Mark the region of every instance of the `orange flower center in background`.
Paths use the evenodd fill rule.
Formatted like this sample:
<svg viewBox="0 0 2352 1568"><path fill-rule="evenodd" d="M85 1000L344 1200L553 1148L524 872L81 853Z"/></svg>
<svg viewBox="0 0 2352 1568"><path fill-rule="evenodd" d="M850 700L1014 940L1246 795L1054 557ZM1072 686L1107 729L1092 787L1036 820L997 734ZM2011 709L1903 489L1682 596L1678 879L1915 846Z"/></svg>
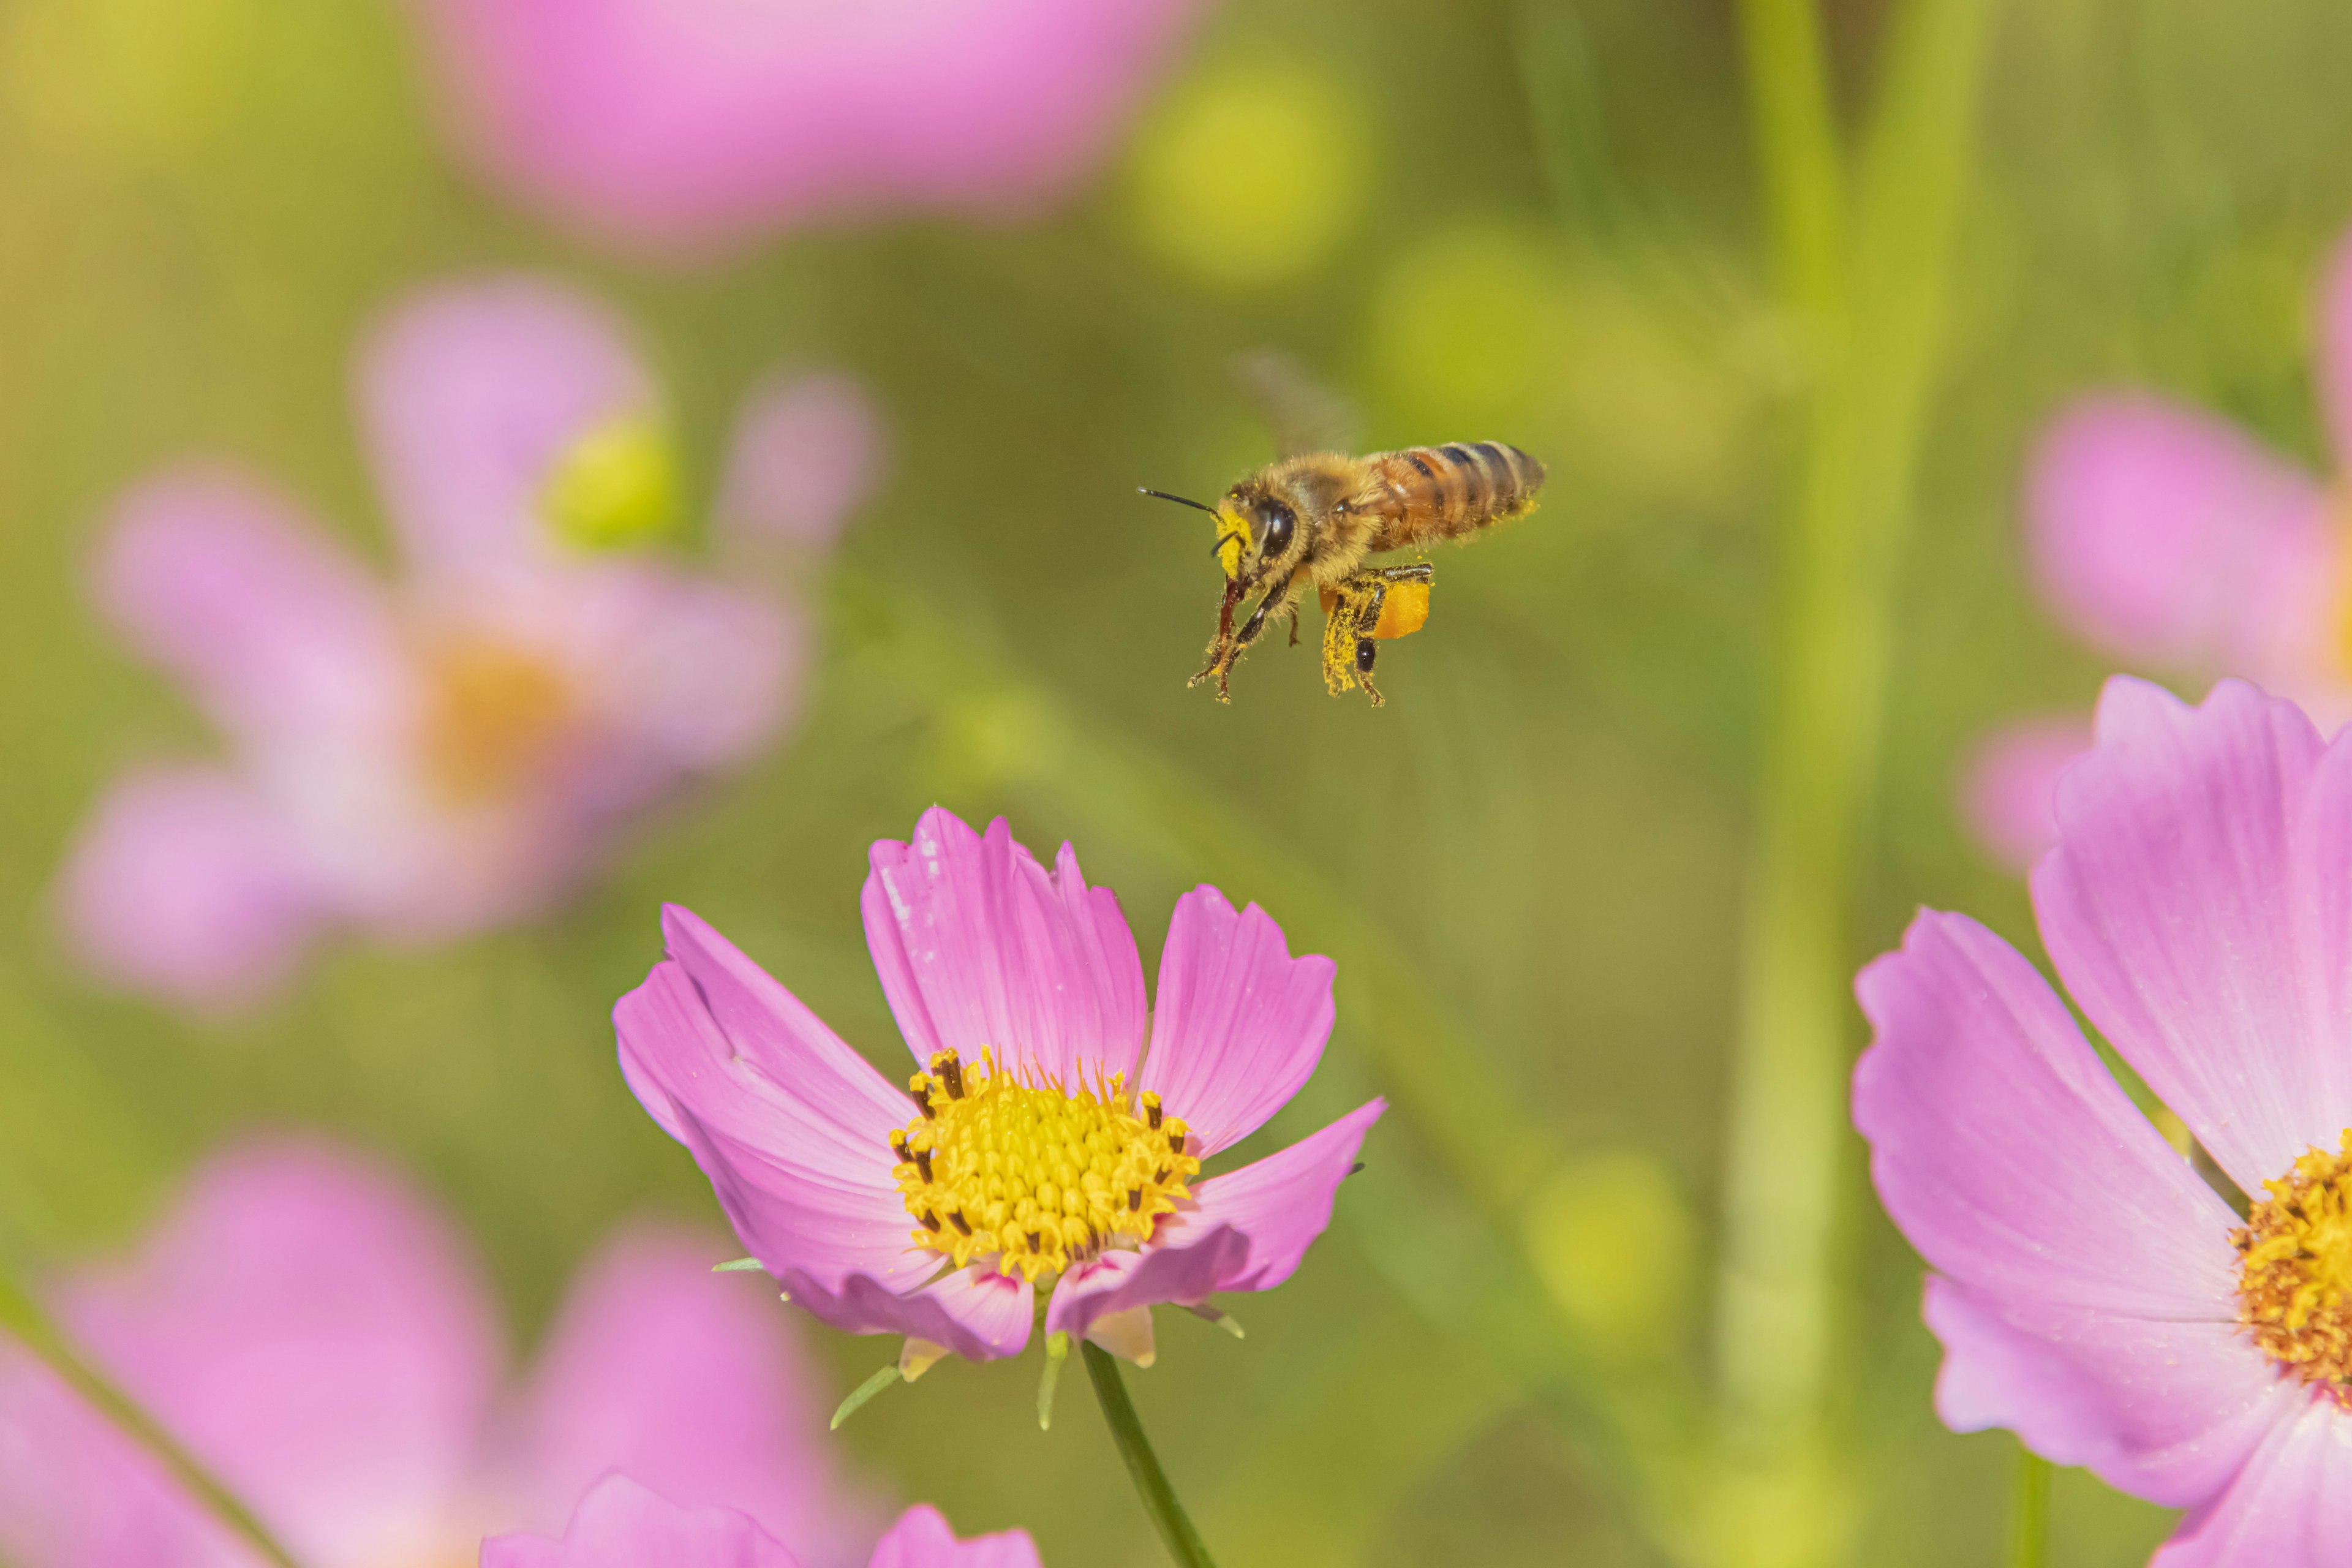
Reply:
<svg viewBox="0 0 2352 1568"><path fill-rule="evenodd" d="M2289 1174L2263 1184L2267 1195L2252 1205L2246 1226L2231 1232L2231 1241L2242 1257L2239 1317L2263 1352L2294 1369L2306 1381L2327 1384L2344 1400L2352 1379L2352 1129L2343 1138L2344 1153L2328 1154L2315 1148L2297 1159Z"/></svg>
<svg viewBox="0 0 2352 1568"><path fill-rule="evenodd" d="M1182 1120L1164 1115L1156 1093L1131 1099L1120 1074L1094 1089L1024 1083L989 1057L969 1068L949 1050L908 1081L919 1114L890 1140L907 1211L921 1225L911 1236L917 1246L950 1256L959 1268L976 1258L997 1257L999 1271L1035 1280L1091 1258L1122 1241L1138 1246L1151 1236L1159 1215L1173 1212L1200 1167Z"/></svg>
<svg viewBox="0 0 2352 1568"><path fill-rule="evenodd" d="M575 711L572 690L562 673L541 655L490 639L457 639L442 644L427 659L432 687L419 737L422 765L432 788L447 805L475 805L512 792L539 769L560 739Z"/></svg>

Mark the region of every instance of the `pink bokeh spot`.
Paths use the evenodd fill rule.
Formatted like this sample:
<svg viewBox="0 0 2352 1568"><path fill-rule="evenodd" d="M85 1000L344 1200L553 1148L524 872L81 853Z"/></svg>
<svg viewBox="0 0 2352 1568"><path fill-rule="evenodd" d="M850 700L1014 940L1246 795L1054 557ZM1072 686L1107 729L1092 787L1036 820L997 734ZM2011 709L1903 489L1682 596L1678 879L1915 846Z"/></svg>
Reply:
<svg viewBox="0 0 2352 1568"><path fill-rule="evenodd" d="M1066 193L1098 163L1140 92L1172 54L1204 0L415 0L457 141L475 164L508 191L573 226L645 255L699 258L812 223L934 211L986 218L1024 215Z"/></svg>
<svg viewBox="0 0 2352 1568"><path fill-rule="evenodd" d="M2161 1137L2102 1064L2055 988L2008 943L1966 917L1923 910L1898 950L1868 965L1856 986L1874 1037L1853 1074L1853 1110L1885 1208L1931 1267L1924 1315L1946 1350L1936 1406L1956 1430L2009 1427L2033 1451L2189 1514L2156 1562L2164 1568L2322 1568L2341 1560L2343 1453L2352 1452L2352 1412L2265 1353L2239 1326L2238 1216ZM2064 771L2054 790L2055 838L2031 881L2042 938L2076 1006L2242 1188L2256 1192L2309 1148L2335 1149L2352 1120L2352 733L2328 742L2295 705L2225 679L2195 709L2147 682L2117 676L2102 694L2094 745Z"/></svg>
<svg viewBox="0 0 2352 1568"><path fill-rule="evenodd" d="M426 289L383 320L359 356L360 411L406 572L387 584L268 484L216 465L191 466L142 483L122 500L97 553L94 598L128 645L178 680L225 736L229 755L216 766L148 765L118 781L80 833L58 882L58 910L70 942L100 978L184 1005L215 1010L258 1003L289 980L319 936L350 931L399 942L446 940L540 913L593 875L635 826L693 786L755 757L793 722L809 651L807 618L791 584L727 581L648 547L588 552L558 537L545 498L566 455L619 423L658 433L661 399L623 324L591 299L538 279L500 277ZM763 389L727 458L740 509L758 526L797 530L804 553L820 554L868 489L881 447L877 418L851 382L832 374Z"/></svg>
<svg viewBox="0 0 2352 1568"><path fill-rule="evenodd" d="M1278 927L1255 905L1237 912L1214 889L1197 889L1180 903L1163 953L1158 1015L1150 1012L1137 946L1112 892L1087 885L1068 845L1048 870L997 820L983 834L934 807L908 841L877 843L862 901L870 948L887 1003L919 1068L945 1049L978 1063L987 1053L1028 1082L1100 1085L1146 1061L1140 1089L1159 1085L1166 1114L1199 1126L1207 1148L1226 1145L1265 1121L1311 1075L1333 1023L1331 961L1290 955ZM978 1361L1018 1353L1031 1335L1033 1287L986 1256L950 1270L943 1255L917 1246L891 1142L916 1106L778 983L689 911L671 910L665 920L667 957L614 1008L621 1065L629 1086L658 1124L690 1150L744 1245L806 1310L845 1331L908 1334ZM1338 1190L1384 1103L1378 1099L1284 1150L1194 1185L1137 1246L1126 1241L1049 1280L1048 1329L1087 1336L1102 1316L1165 1302L1196 1306L1213 1293L1268 1289L1286 1280L1328 1223Z"/></svg>
<svg viewBox="0 0 2352 1568"><path fill-rule="evenodd" d="M623 1232L575 1280L538 1369L520 1385L509 1384L502 1331L479 1267L436 1211L394 1174L326 1142L278 1139L233 1148L199 1170L159 1227L128 1260L76 1276L53 1294L57 1311L98 1363L236 1491L300 1558L321 1568L384 1568L467 1560L486 1528L560 1528L588 1485L617 1467L647 1477L687 1503L742 1509L814 1568L846 1568L876 1535L881 1515L832 1471L822 1427L827 1395L761 1292L710 1268L726 1250L702 1238L652 1228ZM0 1551L26 1568L144 1568L177 1563L248 1568L253 1560L145 1456L28 1357L0 1353Z"/></svg>
<svg viewBox="0 0 2352 1568"><path fill-rule="evenodd" d="M749 1515L725 1507L687 1508L623 1470L604 1479L583 1497L560 1538L515 1532L483 1542L480 1568L803 1568L800 1561ZM867 1568L1041 1568L1036 1548L1024 1531L1014 1531L960 1541L938 1510L920 1505L908 1510L875 1546Z"/></svg>
<svg viewBox="0 0 2352 1568"><path fill-rule="evenodd" d="M1963 764L1959 805L1963 820L2000 865L2022 876L2057 839L2055 794L2059 774L2091 748L2093 738L2090 723L2079 717L2064 716L2013 722L1983 738L1970 751Z"/></svg>
<svg viewBox="0 0 2352 1568"><path fill-rule="evenodd" d="M2032 584L2056 623L2088 646L2138 670L2202 680L2234 675L2297 703L2329 732L2352 719L2352 512L2341 495L2352 468L2352 234L2326 266L2317 306L2316 385L2330 439L2333 479L2320 476L2214 413L2139 390L2111 390L2076 399L2053 417L2037 440L2022 491L2026 556ZM2021 870L2039 839L2009 785L2026 785L2022 773L1992 770L1962 784L1962 820L1999 861Z"/></svg>

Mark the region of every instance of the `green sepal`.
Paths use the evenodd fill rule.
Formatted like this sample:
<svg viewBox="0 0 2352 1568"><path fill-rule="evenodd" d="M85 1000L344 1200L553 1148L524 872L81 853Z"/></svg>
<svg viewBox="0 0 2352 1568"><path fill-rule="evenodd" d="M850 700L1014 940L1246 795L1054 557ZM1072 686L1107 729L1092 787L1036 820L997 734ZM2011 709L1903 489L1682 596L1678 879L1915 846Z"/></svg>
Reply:
<svg viewBox="0 0 2352 1568"><path fill-rule="evenodd" d="M712 1266L712 1272L746 1271L761 1270L764 1266L755 1258L746 1257Z"/></svg>
<svg viewBox="0 0 2352 1568"><path fill-rule="evenodd" d="M1204 1303L1189 1306L1185 1310L1222 1329L1238 1340L1246 1338L1244 1330L1237 1320L1216 1308Z"/></svg>
<svg viewBox="0 0 2352 1568"><path fill-rule="evenodd" d="M1037 1396L1037 1412L1041 1430L1050 1430L1052 1410L1062 1370L1070 1352L1070 1337L1066 1332L1057 1331L1046 1335L1045 1358Z"/></svg>
<svg viewBox="0 0 2352 1568"><path fill-rule="evenodd" d="M858 1409L889 1386L900 1381L902 1373L895 1362L877 1371L844 1399L832 1416L829 1430L835 1430Z"/></svg>

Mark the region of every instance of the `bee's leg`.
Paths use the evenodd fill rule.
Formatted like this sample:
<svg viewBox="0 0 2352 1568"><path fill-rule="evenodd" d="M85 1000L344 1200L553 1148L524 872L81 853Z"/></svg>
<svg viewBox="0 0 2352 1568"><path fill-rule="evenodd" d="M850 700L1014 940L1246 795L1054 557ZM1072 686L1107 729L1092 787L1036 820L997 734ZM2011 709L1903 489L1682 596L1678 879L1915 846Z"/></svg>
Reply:
<svg viewBox="0 0 2352 1568"><path fill-rule="evenodd" d="M1294 604L1289 613L1289 634L1287 646L1296 647L1299 641L1299 607Z"/></svg>
<svg viewBox="0 0 2352 1568"><path fill-rule="evenodd" d="M1229 700L1227 690L1231 668L1244 651L1256 640L1270 618L1296 606L1297 595L1297 581L1286 581L1265 595L1239 630L1229 637L1221 635L1208 667L1192 678L1192 685L1213 675L1217 681L1219 700ZM1228 607L1239 596L1235 587L1228 587Z"/></svg>
<svg viewBox="0 0 2352 1568"><path fill-rule="evenodd" d="M1362 571L1329 591L1323 653L1327 688L1336 696L1360 685L1376 708L1385 701L1372 679L1379 639L1403 636L1418 629L1426 614L1428 586L1433 580L1433 568L1424 562L1408 565ZM1392 590L1398 590L1394 616L1388 616Z"/></svg>
<svg viewBox="0 0 2352 1568"><path fill-rule="evenodd" d="M1386 585L1374 572L1358 574L1328 592L1322 653L1327 690L1336 697L1360 685L1359 671L1370 669L1370 639L1362 634L1376 622Z"/></svg>

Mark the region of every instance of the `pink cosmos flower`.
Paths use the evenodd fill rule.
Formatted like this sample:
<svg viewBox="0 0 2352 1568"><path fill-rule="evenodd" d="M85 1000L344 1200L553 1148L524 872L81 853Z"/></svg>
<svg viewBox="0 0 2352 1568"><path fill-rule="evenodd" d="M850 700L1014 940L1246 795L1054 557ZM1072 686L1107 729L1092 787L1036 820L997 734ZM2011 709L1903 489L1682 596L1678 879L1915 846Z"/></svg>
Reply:
<svg viewBox="0 0 2352 1568"><path fill-rule="evenodd" d="M2352 737L2328 742L2294 706L2228 680L2194 710L2146 682L2116 677L2098 705L2096 745L2057 785L2058 840L2031 880L2042 937L2076 1005L2255 1204L2243 1222L2140 1113L2100 1062L2053 987L2008 944L1964 916L1927 911L1857 984L1876 1037L1854 1073L1853 1110L1886 1210L1931 1265L1924 1312L1946 1349L1937 1406L1954 1429L2011 1428L2032 1450L2189 1515L2156 1560L2164 1568L2314 1568L2343 1563L2352 1521Z"/></svg>
<svg viewBox="0 0 2352 1568"><path fill-rule="evenodd" d="M312 937L339 927L400 940L443 939L540 910L593 868L626 826L691 782L746 759L790 719L803 660L803 617L782 596L728 587L632 547L658 536L670 517L676 481L660 398L618 324L589 300L541 281L503 279L431 290L396 310L362 352L359 391L363 426L408 569L393 591L261 481L224 468L182 470L142 486L121 504L97 563L98 601L134 648L178 678L230 743L230 761L144 765L118 779L85 826L61 880L61 912L77 949L100 974L124 985L203 1007L248 1003L289 977ZM851 389L831 381L772 389L746 409L721 521L726 541L786 536L821 548L858 498L877 445L871 430L841 437L863 410Z"/></svg>
<svg viewBox="0 0 2352 1568"><path fill-rule="evenodd" d="M2143 393L2111 393L2085 398L2062 413L2042 435L2025 488L2026 545L2032 579L2054 619L2085 643L2126 666L2201 679L2235 674L2296 702L2329 731L2352 716L2352 559L2336 488L2215 415ZM2049 788L2072 755L2050 744L2050 721L1985 742L1963 768L1962 815L1999 859L2021 871L2051 843ZM2319 392L2338 466L2352 466L2352 240L2336 251L2319 300Z"/></svg>
<svg viewBox="0 0 2352 1568"><path fill-rule="evenodd" d="M526 1533L498 1536L483 1542L480 1568L801 1568L795 1557L748 1515L731 1509L686 1510L622 1475L601 1481L583 1499L561 1541ZM909 1510L877 1545L866 1568L1041 1568L1036 1549L1025 1531L1011 1531L961 1542L936 1510L920 1505Z"/></svg>
<svg viewBox="0 0 2352 1568"><path fill-rule="evenodd" d="M591 1482L619 1467L683 1502L745 1509L811 1564L844 1568L875 1529L871 1510L831 1476L817 1378L758 1296L709 1268L721 1249L671 1231L625 1231L583 1269L530 1375L504 1387L502 1337L488 1284L449 1228L410 1188L376 1166L324 1144L272 1140L224 1152L195 1174L171 1214L131 1259L69 1279L52 1303L91 1356L231 1487L310 1568L405 1568L470 1561L487 1526L558 1529ZM236 1568L257 1563L149 1458L36 1363L0 1353L0 1552L21 1568Z"/></svg>
<svg viewBox="0 0 2352 1568"><path fill-rule="evenodd" d="M664 912L667 956L614 1010L624 1074L650 1115L693 1152L743 1243L797 1303L845 1331L908 1335L900 1366L912 1377L948 1351L974 1360L1018 1354L1030 1336L1036 1291L1051 1290L1045 1325L1150 1364L1151 1303L1201 1307L1213 1292L1267 1289L1287 1279L1328 1221L1336 1191L1385 1103L1377 1099L1283 1151L1205 1181L1200 1164L1264 1124L1313 1074L1334 1018L1330 960L1290 955L1279 927L1255 905L1237 912L1214 888L1199 887L1178 900L1163 952L1155 1011L1148 1013L1138 949L1112 892L1087 887L1069 846L1048 872L996 820L984 837L935 807L907 843L877 842L862 900L867 939L882 987L918 1068L907 1089L892 1085L784 989L695 915L674 905Z"/></svg>
<svg viewBox="0 0 2352 1568"><path fill-rule="evenodd" d="M818 220L933 211L987 216L1028 212L1063 194L1097 164L1140 89L1173 51L1202 0L871 0L850 5L811 0L416 0L458 140L474 163L499 184L556 217L637 250L669 255L708 253Z"/></svg>

